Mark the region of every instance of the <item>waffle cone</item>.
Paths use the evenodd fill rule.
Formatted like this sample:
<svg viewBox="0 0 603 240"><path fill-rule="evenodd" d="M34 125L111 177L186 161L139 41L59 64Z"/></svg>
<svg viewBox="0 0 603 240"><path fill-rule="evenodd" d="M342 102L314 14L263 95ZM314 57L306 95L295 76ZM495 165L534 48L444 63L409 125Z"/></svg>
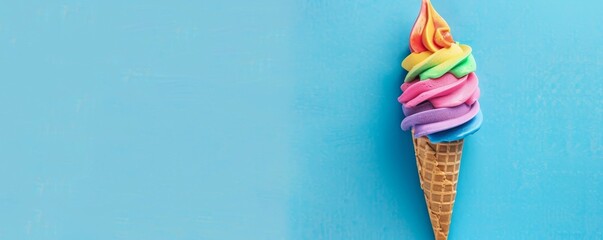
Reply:
<svg viewBox="0 0 603 240"><path fill-rule="evenodd" d="M435 143L431 143L427 137L413 138L416 157L416 161L422 190L423 190L432 226L436 240L444 240L448 238L453 206L455 201L457 184L463 145L463 139L451 142Z"/></svg>

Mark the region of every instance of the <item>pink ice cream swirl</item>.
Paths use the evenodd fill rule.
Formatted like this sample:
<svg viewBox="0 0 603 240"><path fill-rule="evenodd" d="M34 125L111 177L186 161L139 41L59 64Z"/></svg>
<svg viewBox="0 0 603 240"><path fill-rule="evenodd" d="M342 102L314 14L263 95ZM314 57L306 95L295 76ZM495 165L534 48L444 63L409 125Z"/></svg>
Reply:
<svg viewBox="0 0 603 240"><path fill-rule="evenodd" d="M397 99L403 106L404 113L406 116L401 125L403 130L414 129L415 137L428 136L433 141L450 141L459 139L476 131L481 124L481 114L478 99L480 95L477 76L473 72L460 78L455 77L452 73L447 73L436 79L429 79L421 81L415 81L404 83L401 87L403 94Z"/></svg>

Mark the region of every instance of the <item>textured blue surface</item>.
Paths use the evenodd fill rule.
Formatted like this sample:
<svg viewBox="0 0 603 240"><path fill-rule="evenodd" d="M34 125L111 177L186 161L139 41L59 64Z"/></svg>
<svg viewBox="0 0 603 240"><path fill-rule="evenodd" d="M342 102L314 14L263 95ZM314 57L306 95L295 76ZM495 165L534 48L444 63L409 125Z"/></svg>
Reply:
<svg viewBox="0 0 603 240"><path fill-rule="evenodd" d="M256 1L109 1L13 1L2 3L0 14L0 239L429 239L432 235L415 165L410 134L399 129L402 113L396 100L404 73L399 64L408 52L407 36L419 9L419 0L347 1L260 0ZM467 139L450 239L603 239L603 88L602 1L432 0L435 6L451 25L455 39L472 46L478 63L484 120L481 131Z"/></svg>

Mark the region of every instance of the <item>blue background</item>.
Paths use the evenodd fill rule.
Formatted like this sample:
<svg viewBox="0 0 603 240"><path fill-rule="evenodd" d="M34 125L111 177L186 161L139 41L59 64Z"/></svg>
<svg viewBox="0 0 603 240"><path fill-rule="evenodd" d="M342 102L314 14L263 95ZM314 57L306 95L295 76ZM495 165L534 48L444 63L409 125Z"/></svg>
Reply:
<svg viewBox="0 0 603 240"><path fill-rule="evenodd" d="M396 100L404 73L399 64L408 53L408 35L419 9L420 0L336 0L330 1L260 0L256 1L5 1L0 12L0 239L430 239L432 233L418 180L410 135L398 128L403 115ZM451 26L455 39L472 46L477 60L485 121L481 131L467 139L450 239L603 239L603 56L602 1L432 0Z"/></svg>

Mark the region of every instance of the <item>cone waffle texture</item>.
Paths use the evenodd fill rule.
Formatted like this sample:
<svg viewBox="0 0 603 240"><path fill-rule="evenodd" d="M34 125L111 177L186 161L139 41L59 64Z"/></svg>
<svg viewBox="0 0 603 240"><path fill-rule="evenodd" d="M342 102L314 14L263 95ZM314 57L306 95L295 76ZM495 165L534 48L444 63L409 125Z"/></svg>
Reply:
<svg viewBox="0 0 603 240"><path fill-rule="evenodd" d="M452 211L456 195L457 184L463 145L463 139L451 142L435 143L431 143L427 137L413 138L416 157L416 161L422 190L423 190L429 213L435 237L436 240L447 239L451 221Z"/></svg>

